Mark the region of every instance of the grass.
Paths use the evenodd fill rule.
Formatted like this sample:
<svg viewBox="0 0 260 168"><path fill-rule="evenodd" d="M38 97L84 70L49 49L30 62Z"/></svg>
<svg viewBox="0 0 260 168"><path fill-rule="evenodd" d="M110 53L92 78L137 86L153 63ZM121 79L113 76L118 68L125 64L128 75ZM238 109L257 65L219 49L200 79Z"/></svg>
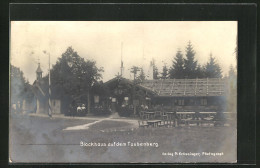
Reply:
<svg viewBox="0 0 260 168"><path fill-rule="evenodd" d="M179 162L228 162L236 160L236 129L232 127L196 127L162 128L137 128L129 123L123 121L105 120L96 124L91 126L88 130L62 131L66 127L81 125L93 122L95 120L60 119L54 119L34 117L27 117L22 116L11 118L10 133L10 147L11 157L13 161L22 162L104 162L133 162L137 163L166 162L174 163ZM145 142L158 143L159 147L107 147L80 147L80 141L88 142L107 143L119 142L123 143L132 142ZM200 157L184 156L180 157L174 156L163 156L162 152L224 152L224 157ZM43 144L41 145L27 145L29 144Z"/></svg>

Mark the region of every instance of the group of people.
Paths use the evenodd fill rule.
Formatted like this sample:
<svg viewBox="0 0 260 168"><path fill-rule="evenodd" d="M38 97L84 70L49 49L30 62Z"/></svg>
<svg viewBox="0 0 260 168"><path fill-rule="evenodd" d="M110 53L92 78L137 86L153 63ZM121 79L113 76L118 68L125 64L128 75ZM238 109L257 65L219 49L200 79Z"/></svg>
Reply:
<svg viewBox="0 0 260 168"><path fill-rule="evenodd" d="M72 116L82 116L86 114L86 109L85 104L80 104L76 105L70 104L69 109L69 115Z"/></svg>

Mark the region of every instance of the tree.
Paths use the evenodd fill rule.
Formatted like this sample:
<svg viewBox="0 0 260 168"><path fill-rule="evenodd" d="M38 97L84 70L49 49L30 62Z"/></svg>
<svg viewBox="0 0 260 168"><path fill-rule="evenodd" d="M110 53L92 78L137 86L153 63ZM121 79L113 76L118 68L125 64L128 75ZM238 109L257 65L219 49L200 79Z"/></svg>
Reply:
<svg viewBox="0 0 260 168"><path fill-rule="evenodd" d="M133 97L132 95L133 99L133 104L134 104L134 100L135 100L137 95L136 94L136 86L135 86L137 83L136 76L138 71L139 73L140 69L140 68L136 66L134 66L132 67L130 72L134 74L134 84L132 89L133 93ZM134 105L134 115L136 115L136 106Z"/></svg>
<svg viewBox="0 0 260 168"><path fill-rule="evenodd" d="M197 62L195 59L195 51L194 51L191 43L190 40L186 48L186 58L184 58L184 77L191 78L196 78L196 74Z"/></svg>
<svg viewBox="0 0 260 168"><path fill-rule="evenodd" d="M236 57L236 61L238 58L238 35L236 38L236 43L235 52L234 50Z"/></svg>
<svg viewBox="0 0 260 168"><path fill-rule="evenodd" d="M143 68L140 68L140 73L138 77L139 80L141 81L145 80L145 74Z"/></svg>
<svg viewBox="0 0 260 168"><path fill-rule="evenodd" d="M234 67L231 64L229 69L227 81L228 81L227 85L228 89L227 96L227 100L228 104L227 109L229 111L236 112L237 106L237 77Z"/></svg>
<svg viewBox="0 0 260 168"><path fill-rule="evenodd" d="M18 101L22 99L22 92L24 88L25 83L25 79L23 75L23 73L19 68L12 65L11 64L10 71L10 76L11 92L11 100L13 103L17 103Z"/></svg>
<svg viewBox="0 0 260 168"><path fill-rule="evenodd" d="M158 69L155 63L155 62L154 58L151 63L152 63L153 73L153 79L159 79L158 75L159 75Z"/></svg>
<svg viewBox="0 0 260 168"><path fill-rule="evenodd" d="M90 97L90 92L94 83L99 81L102 77L101 72L103 72L103 68L98 68L95 61L85 60L77 54L72 47L68 47L67 49L58 60L51 70L51 75L52 91L58 94L61 99L69 104L72 100L77 101L82 101L82 99L87 99L88 107L88 113L90 113L90 108L91 104Z"/></svg>
<svg viewBox="0 0 260 168"><path fill-rule="evenodd" d="M33 100L34 94L33 94L31 86L28 81L26 81L22 71L21 72L20 68L11 65L10 70L10 91L11 103L16 105L17 108L21 108L23 104L23 100L30 102Z"/></svg>
<svg viewBox="0 0 260 168"><path fill-rule="evenodd" d="M232 65L230 65L228 75L229 78L234 78L236 75L234 68Z"/></svg>
<svg viewBox="0 0 260 168"><path fill-rule="evenodd" d="M110 91L108 87L106 87L108 86L104 84L103 81L98 81L94 83L91 90L91 94L94 95L98 95L102 101L102 99L104 100L108 97L110 96Z"/></svg>
<svg viewBox="0 0 260 168"><path fill-rule="evenodd" d="M153 79L159 79L158 75L159 75L158 69L155 65L153 68Z"/></svg>
<svg viewBox="0 0 260 168"><path fill-rule="evenodd" d="M137 74L140 70L140 68L136 66L132 66L134 67L131 67L131 71L130 72L134 74L134 82L136 80L136 76Z"/></svg>
<svg viewBox="0 0 260 168"><path fill-rule="evenodd" d="M203 66L199 64L198 65L196 71L196 77L199 78L205 78L206 77L205 72L205 66Z"/></svg>
<svg viewBox="0 0 260 168"><path fill-rule="evenodd" d="M166 65L164 65L163 68L161 75L162 80L163 79L167 79L168 77L168 69Z"/></svg>
<svg viewBox="0 0 260 168"><path fill-rule="evenodd" d="M180 50L178 50L176 54L176 56L172 62L172 66L169 71L169 76L171 79L175 78L180 79L178 78L183 78L184 76L184 61L183 56Z"/></svg>
<svg viewBox="0 0 260 168"><path fill-rule="evenodd" d="M208 63L206 64L205 73L205 77L212 78L222 78L222 71L220 67L216 62L215 58L211 55L213 54L211 52L210 57Z"/></svg>

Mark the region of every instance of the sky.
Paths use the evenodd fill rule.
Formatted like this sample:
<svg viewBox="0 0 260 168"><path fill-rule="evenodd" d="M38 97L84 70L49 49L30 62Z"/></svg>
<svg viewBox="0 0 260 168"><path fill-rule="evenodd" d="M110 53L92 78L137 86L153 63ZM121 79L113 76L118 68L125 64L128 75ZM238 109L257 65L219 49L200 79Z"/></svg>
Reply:
<svg viewBox="0 0 260 168"><path fill-rule="evenodd" d="M178 49L180 49L185 56L185 48L190 40L196 53L195 58L200 64L204 64L208 61L210 53L214 56L222 69L224 75L228 73L230 65L236 66L236 56L235 52L237 35L237 21L11 21L11 32L10 63L15 66L19 67L24 73L25 78L32 84L36 77L36 71L39 61L43 72L43 76L48 74L48 55L43 52L44 50L50 53L50 58L51 66L55 64L57 60L66 50L70 46L83 58L96 61L97 67L103 67L104 71L102 74L104 82L115 77L120 72L121 60L121 56L124 64L124 76L127 78L133 78L129 69L133 66L143 67L146 73L148 73L148 67L153 58L160 72L164 64L168 67L170 67Z"/></svg>

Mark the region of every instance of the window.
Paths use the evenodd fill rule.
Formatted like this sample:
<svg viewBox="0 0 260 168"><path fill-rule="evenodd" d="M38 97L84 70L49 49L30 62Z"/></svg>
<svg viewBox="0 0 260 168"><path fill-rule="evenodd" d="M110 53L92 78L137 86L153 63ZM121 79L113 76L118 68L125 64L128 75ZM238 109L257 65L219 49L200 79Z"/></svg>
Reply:
<svg viewBox="0 0 260 168"><path fill-rule="evenodd" d="M201 98L201 105L207 105L207 99L203 98L202 100Z"/></svg>
<svg viewBox="0 0 260 168"><path fill-rule="evenodd" d="M184 99L179 99L178 101L178 105L184 105Z"/></svg>

